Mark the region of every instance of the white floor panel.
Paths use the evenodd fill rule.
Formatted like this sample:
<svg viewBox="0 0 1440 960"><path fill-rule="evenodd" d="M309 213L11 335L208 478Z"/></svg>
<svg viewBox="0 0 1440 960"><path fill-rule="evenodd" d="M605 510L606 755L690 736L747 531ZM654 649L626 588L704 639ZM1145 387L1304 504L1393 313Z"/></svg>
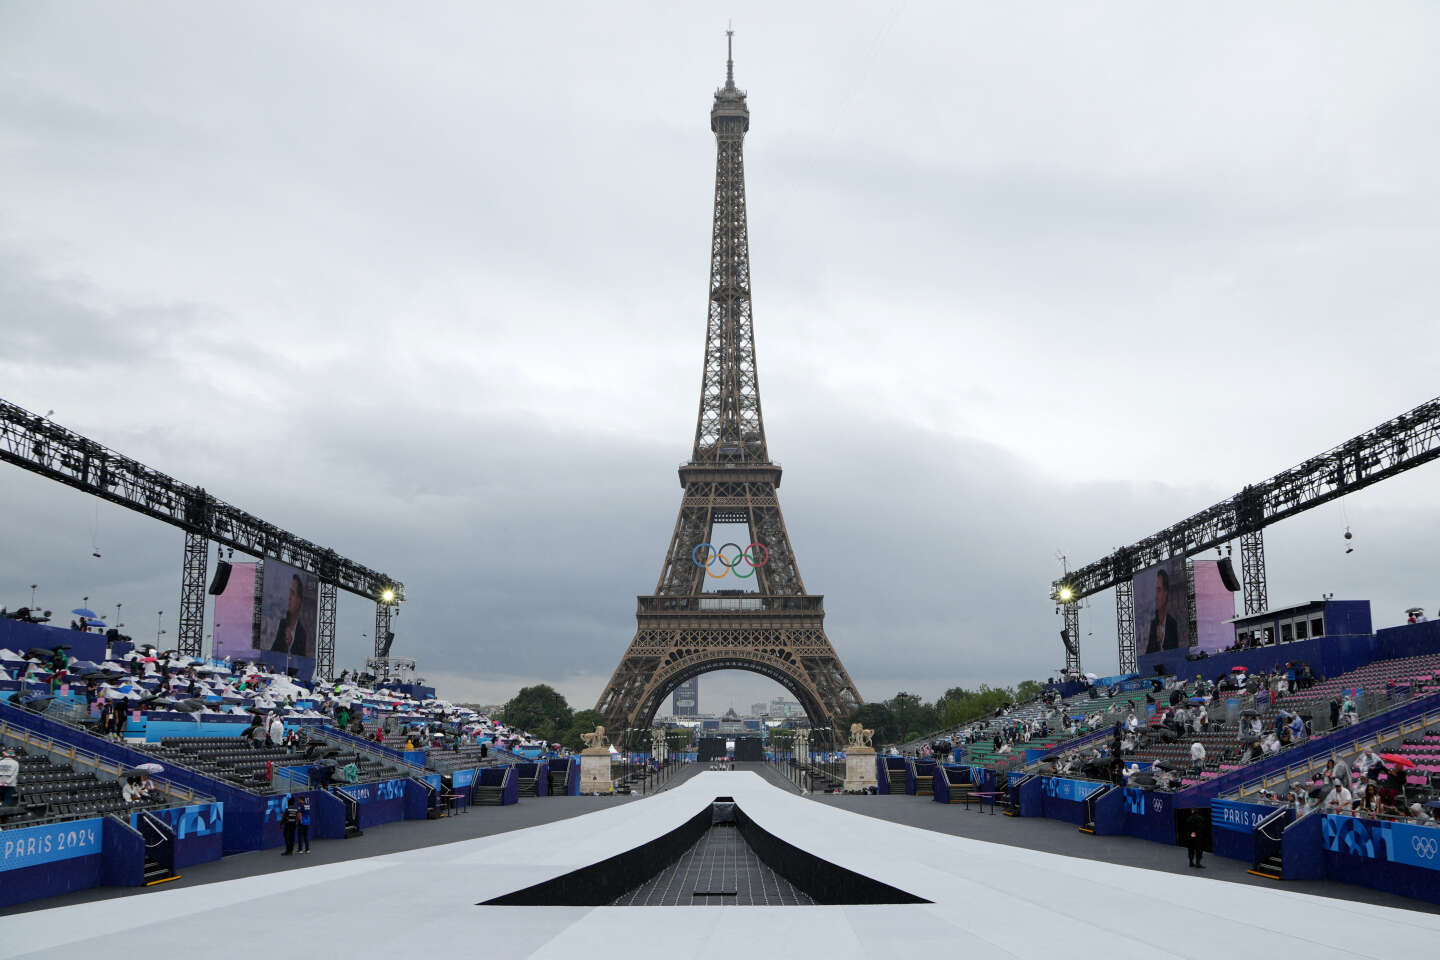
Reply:
<svg viewBox="0 0 1440 960"><path fill-rule="evenodd" d="M1440 933L1440 916L1102 863L930 832L850 813L781 791L752 773L706 772L658 796L519 831L391 855L146 894L8 916L0 926L0 957L86 958L107 954L119 943L216 958L366 956L434 949L511 957L648 957L747 958L761 952L789 957L920 956L977 951L996 957L1137 960L1168 956L1212 959L1228 943L1258 956L1303 955L1309 960L1391 958L1400 950L1431 949ZM720 795L733 796L749 818L773 834L822 858L934 902L930 905L823 907L482 907L475 904L624 852L684 823Z"/></svg>

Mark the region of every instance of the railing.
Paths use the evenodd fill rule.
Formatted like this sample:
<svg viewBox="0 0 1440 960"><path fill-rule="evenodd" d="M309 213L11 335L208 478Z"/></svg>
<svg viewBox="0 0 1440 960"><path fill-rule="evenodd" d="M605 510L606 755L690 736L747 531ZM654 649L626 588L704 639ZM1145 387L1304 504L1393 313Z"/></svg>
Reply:
<svg viewBox="0 0 1440 960"><path fill-rule="evenodd" d="M738 595L678 596L637 596L637 614L691 614L723 611L758 612L782 614L811 614L823 612L823 595L779 596L752 594Z"/></svg>
<svg viewBox="0 0 1440 960"><path fill-rule="evenodd" d="M1440 722L1440 710L1435 710L1419 717L1384 728L1378 732L1361 737L1313 757L1299 764L1286 767L1242 784L1233 795L1243 799L1248 796L1268 789L1273 786L1290 783L1306 778L1315 771L1323 768L1329 759L1353 756L1368 746L1377 746L1387 741L1427 728ZM1392 709L1400 709L1405 703L1395 705Z"/></svg>
<svg viewBox="0 0 1440 960"><path fill-rule="evenodd" d="M25 747L32 747L68 761L77 771L82 764L98 773L119 778L134 766L104 758L53 738L34 733L23 727L16 726L5 720L0 720L0 742L7 739ZM180 786L164 778L152 776L150 781L178 805L214 802L214 798Z"/></svg>
<svg viewBox="0 0 1440 960"><path fill-rule="evenodd" d="M1252 867L1274 856L1281 855L1283 832L1285 828L1294 818L1293 808L1288 805L1274 811L1255 824L1253 829L1254 839L1254 856Z"/></svg>

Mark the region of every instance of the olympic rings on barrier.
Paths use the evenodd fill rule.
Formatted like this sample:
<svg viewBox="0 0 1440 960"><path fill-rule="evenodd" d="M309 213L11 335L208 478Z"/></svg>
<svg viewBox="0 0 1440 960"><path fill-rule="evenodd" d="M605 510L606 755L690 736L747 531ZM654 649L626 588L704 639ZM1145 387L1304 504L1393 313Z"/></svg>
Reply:
<svg viewBox="0 0 1440 960"><path fill-rule="evenodd" d="M698 567L705 569L707 575L720 580L734 571L736 578L747 579L754 576L755 570L767 563L769 558L768 547L756 541L743 550L737 543L727 542L717 549L712 543L698 543L692 551L692 562ZM733 554L728 557L725 551L733 548ZM749 566L741 570L742 562Z"/></svg>
<svg viewBox="0 0 1440 960"><path fill-rule="evenodd" d="M1426 837L1412 836L1412 848L1418 856L1427 859L1433 859L1440 850L1440 844L1435 837Z"/></svg>

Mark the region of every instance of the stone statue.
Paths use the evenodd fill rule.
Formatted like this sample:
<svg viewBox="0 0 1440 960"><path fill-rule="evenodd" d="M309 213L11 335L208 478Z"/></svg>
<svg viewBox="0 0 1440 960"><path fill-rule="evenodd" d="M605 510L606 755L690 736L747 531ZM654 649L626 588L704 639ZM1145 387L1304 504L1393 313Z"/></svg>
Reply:
<svg viewBox="0 0 1440 960"><path fill-rule="evenodd" d="M609 742L606 738L604 725L596 727L594 732L582 734L580 738L584 741L587 750L597 750L608 751Z"/></svg>
<svg viewBox="0 0 1440 960"><path fill-rule="evenodd" d="M849 746L854 747L871 747L873 739L873 729L864 729L861 723L852 723L850 730L850 737Z"/></svg>

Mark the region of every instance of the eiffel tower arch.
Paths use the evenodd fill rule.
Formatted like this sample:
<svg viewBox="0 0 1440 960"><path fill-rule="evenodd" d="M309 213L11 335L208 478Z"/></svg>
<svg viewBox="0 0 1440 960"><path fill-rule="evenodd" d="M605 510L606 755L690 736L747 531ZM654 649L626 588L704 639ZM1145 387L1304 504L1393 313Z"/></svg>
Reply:
<svg viewBox="0 0 1440 960"><path fill-rule="evenodd" d="M654 595L637 596L637 631L596 706L616 733L648 728L666 696L687 679L715 670L746 670L774 679L798 700L814 727L832 728L846 719L863 701L825 633L823 596L806 593L777 497L782 471L768 454L760 399L752 322L743 142L750 121L745 93L735 87L731 55L724 87L716 91L710 119L717 153L706 344L698 416L691 460L678 470L683 499ZM746 524L747 544L711 542L716 524Z"/></svg>

